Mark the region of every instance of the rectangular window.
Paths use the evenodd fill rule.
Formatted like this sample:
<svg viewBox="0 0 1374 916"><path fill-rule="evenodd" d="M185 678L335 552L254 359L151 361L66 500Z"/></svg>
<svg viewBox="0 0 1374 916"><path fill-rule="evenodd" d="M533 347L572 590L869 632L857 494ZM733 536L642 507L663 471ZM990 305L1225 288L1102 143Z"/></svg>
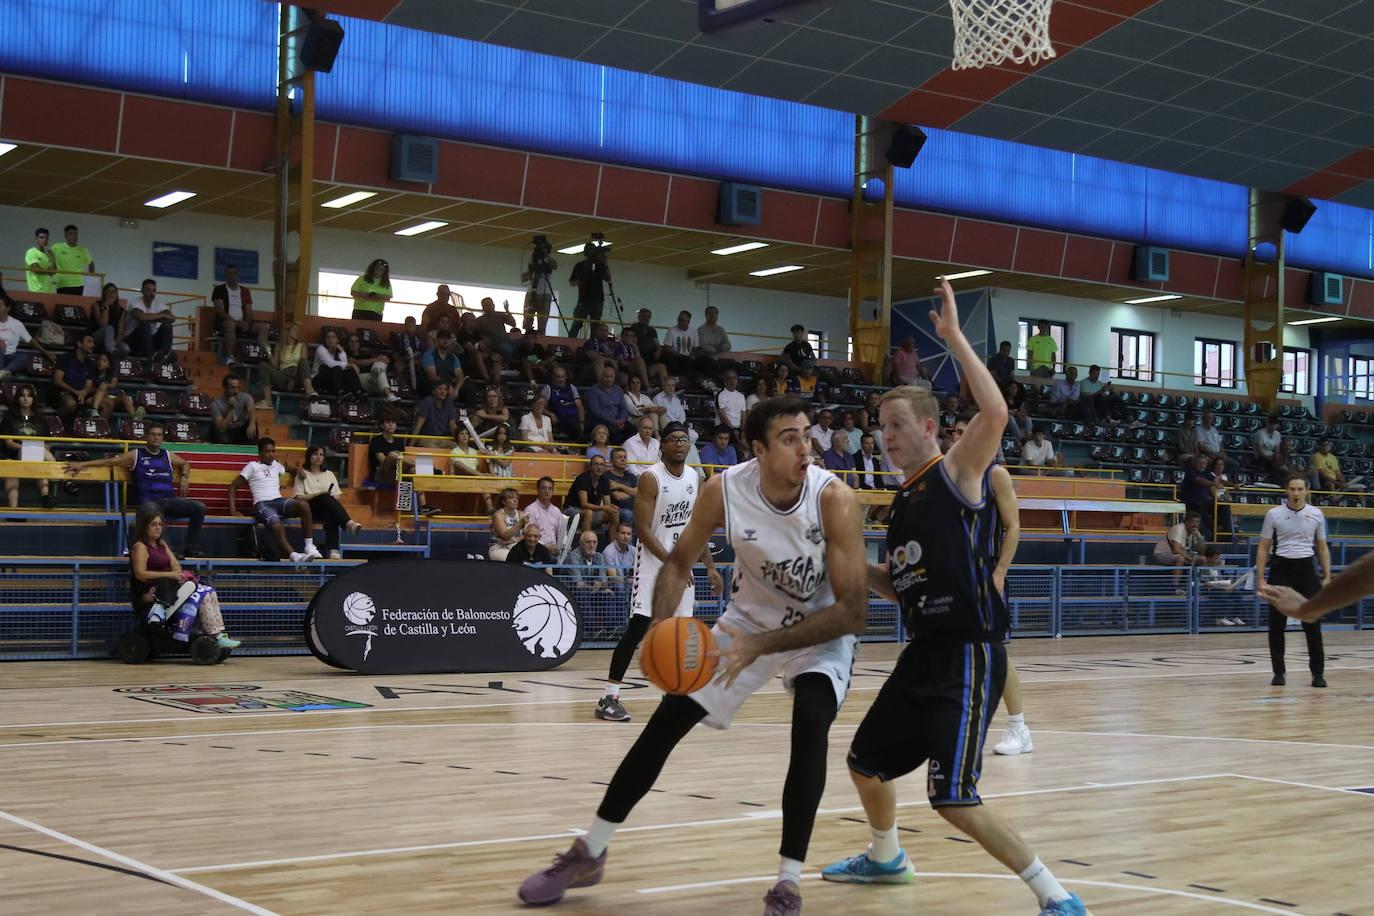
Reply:
<svg viewBox="0 0 1374 916"><path fill-rule="evenodd" d="M1203 338L1195 338L1193 379L1194 385L1233 389L1237 387L1236 378L1236 346L1234 342Z"/></svg>
<svg viewBox="0 0 1374 916"><path fill-rule="evenodd" d="M1356 398L1368 400L1374 397L1374 360L1366 357L1353 356L1349 357L1350 372L1350 390Z"/></svg>
<svg viewBox="0 0 1374 916"><path fill-rule="evenodd" d="M422 280L406 279L393 276L391 280L392 297L384 309L384 320L389 323L402 323L406 317L414 316L418 321L425 307L435 300L438 284L447 284L453 296L452 303L476 313L480 310L481 298L491 297L500 312L507 302L518 322L523 320L524 290L518 287L474 285L454 280ZM317 314L323 317L350 318L353 305L350 290L359 273L322 270L317 273L319 294ZM551 306L550 320L542 331L557 333L558 307Z"/></svg>
<svg viewBox="0 0 1374 916"><path fill-rule="evenodd" d="M1155 333L1136 330L1112 328L1110 335L1110 349L1112 356L1111 370L1115 378L1149 382L1154 380Z"/></svg>
<svg viewBox="0 0 1374 916"><path fill-rule="evenodd" d="M1028 338L1036 333L1041 320L1023 318L1018 321L1018 338L1016 352L1016 370L1024 372L1029 370L1029 354L1026 346ZM1057 347L1054 371L1058 373L1062 372L1068 358L1067 346L1068 334L1068 325L1064 323L1049 321L1050 335Z"/></svg>
<svg viewBox="0 0 1374 916"><path fill-rule="evenodd" d="M813 351L818 359L824 359L829 358L825 332L813 329L807 330L807 339L811 346Z"/></svg>
<svg viewBox="0 0 1374 916"><path fill-rule="evenodd" d="M1283 347L1283 368L1280 392L1302 396L1311 395L1310 350L1299 348Z"/></svg>

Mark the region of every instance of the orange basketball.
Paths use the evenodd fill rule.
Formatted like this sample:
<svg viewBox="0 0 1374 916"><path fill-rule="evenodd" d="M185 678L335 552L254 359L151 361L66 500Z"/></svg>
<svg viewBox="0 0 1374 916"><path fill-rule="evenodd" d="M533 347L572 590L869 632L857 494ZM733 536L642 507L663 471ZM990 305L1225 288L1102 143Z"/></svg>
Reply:
<svg viewBox="0 0 1374 916"><path fill-rule="evenodd" d="M710 630L703 622L691 617L674 617L654 624L647 633L641 651L641 665L644 675L656 686L669 694L691 694L709 683L715 672L717 659L709 653L715 650L715 641Z"/></svg>

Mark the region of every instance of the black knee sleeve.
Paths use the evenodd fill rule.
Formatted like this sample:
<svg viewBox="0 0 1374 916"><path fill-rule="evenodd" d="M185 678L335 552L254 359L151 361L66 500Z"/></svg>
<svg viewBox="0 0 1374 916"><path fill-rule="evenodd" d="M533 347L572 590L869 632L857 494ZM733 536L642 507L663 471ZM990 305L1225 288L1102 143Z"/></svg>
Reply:
<svg viewBox="0 0 1374 916"><path fill-rule="evenodd" d="M791 756L782 799L783 820L780 853L783 857L804 861L814 825L815 816L825 785L829 729L837 712L837 701L830 677L819 674L803 674L795 680L791 743Z"/></svg>
<svg viewBox="0 0 1374 916"><path fill-rule="evenodd" d="M609 673L609 680L617 682L623 681L636 649L643 639L651 623L651 617L640 615L631 615L627 627L613 652Z"/></svg>
<svg viewBox="0 0 1374 916"><path fill-rule="evenodd" d="M706 716L706 712L698 703L684 695L667 695L662 701L617 769L598 809L597 816L612 823L623 823L639 800L647 793L657 779L665 762L678 743Z"/></svg>

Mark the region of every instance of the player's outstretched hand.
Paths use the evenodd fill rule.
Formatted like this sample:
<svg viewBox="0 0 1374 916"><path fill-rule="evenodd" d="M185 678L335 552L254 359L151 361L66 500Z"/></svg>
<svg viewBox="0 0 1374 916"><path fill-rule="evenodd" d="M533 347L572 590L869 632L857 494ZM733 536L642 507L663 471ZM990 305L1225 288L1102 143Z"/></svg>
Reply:
<svg viewBox="0 0 1374 916"><path fill-rule="evenodd" d="M1302 619L1299 615L1299 610L1306 601L1305 597L1293 589L1285 586L1262 584L1257 590L1259 596L1272 605L1275 609L1287 616L1297 619Z"/></svg>
<svg viewBox="0 0 1374 916"><path fill-rule="evenodd" d="M738 630L727 624L718 622L718 626L721 632L730 638L730 644L722 649L719 645L711 654L718 659L718 665L716 679L724 688L729 689L741 673L751 665L761 654L754 648L758 637Z"/></svg>
<svg viewBox="0 0 1374 916"><path fill-rule="evenodd" d="M708 571L708 577L712 593L717 596L723 595L724 589L724 584L722 576L716 569L713 568Z"/></svg>
<svg viewBox="0 0 1374 916"><path fill-rule="evenodd" d="M953 290L946 278L940 277L940 285L933 290L942 296L942 303L938 310L932 309L929 316L936 333L943 340L950 340L953 335L961 331L957 304Z"/></svg>

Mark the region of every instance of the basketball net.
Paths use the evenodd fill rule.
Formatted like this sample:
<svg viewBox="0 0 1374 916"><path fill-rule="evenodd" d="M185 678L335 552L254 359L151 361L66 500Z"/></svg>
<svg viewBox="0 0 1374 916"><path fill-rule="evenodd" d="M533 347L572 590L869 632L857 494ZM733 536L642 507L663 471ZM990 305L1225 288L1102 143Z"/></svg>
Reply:
<svg viewBox="0 0 1374 916"><path fill-rule="evenodd" d="M950 0L954 34L954 50L952 68L956 70L994 66L1009 60L1013 63L1035 65L1057 55L1050 40L1049 20L1053 0Z"/></svg>

